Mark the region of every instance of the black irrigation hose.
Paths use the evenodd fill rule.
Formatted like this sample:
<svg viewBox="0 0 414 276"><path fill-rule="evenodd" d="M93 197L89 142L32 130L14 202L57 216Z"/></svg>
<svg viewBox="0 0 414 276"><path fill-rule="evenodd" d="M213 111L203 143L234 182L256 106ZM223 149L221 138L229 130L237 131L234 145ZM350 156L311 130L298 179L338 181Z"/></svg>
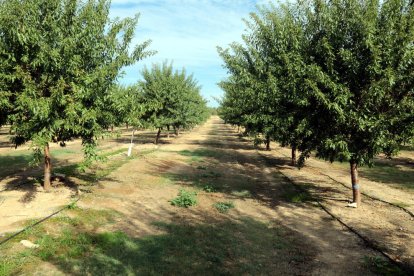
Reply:
<svg viewBox="0 0 414 276"><path fill-rule="evenodd" d="M36 226L45 221L60 213L79 201L80 199L80 197L78 197L78 198L70 203L64 207L47 216L32 224L17 232L12 235L1 241L0 242L0 246L22 233L31 228Z"/></svg>
<svg viewBox="0 0 414 276"><path fill-rule="evenodd" d="M361 194L373 200L379 201L381 202L400 209L408 214L413 218L414 218L414 213L407 209L403 207L393 203L387 201L368 194L364 192L361 191ZM352 189L352 188L345 184L322 172L310 166L306 166L306 168L308 168L312 170L317 173L327 177L333 181L337 183L350 190ZM284 157L291 158L280 151L276 151Z"/></svg>
<svg viewBox="0 0 414 276"><path fill-rule="evenodd" d="M347 224L337 216L335 215L324 205L317 199L315 198L316 203L329 215L352 233L359 237L367 246L379 253L387 259L393 264L404 271L409 275L412 275L413 270L407 266L396 260L394 258L384 251L374 242L367 238L351 226ZM301 192L306 192L306 190L300 185L295 182L295 181L279 170L279 171L284 177L287 180L297 189ZM267 164L269 164L269 158L258 151L260 156L264 159Z"/></svg>
<svg viewBox="0 0 414 276"><path fill-rule="evenodd" d="M0 246L22 233L31 228L36 226L45 221L60 213L79 201L81 198L81 196L78 197L78 198L62 208L32 224L17 232L12 235L1 241L0 242ZM28 182L22 182L24 183L19 183L16 187L20 186L27 183ZM145 153L144 155L141 156L145 156ZM5 190L0 191L1 192Z"/></svg>
<svg viewBox="0 0 414 276"><path fill-rule="evenodd" d="M373 200L379 201L383 203L387 204L400 209L407 213L408 214L413 218L414 218L414 213L407 209L403 207L398 205L384 200L368 194L363 192L360 193ZM343 183L339 181L328 175L316 170L317 169L311 168L313 170L329 178L333 181L337 183L350 190L351 188Z"/></svg>

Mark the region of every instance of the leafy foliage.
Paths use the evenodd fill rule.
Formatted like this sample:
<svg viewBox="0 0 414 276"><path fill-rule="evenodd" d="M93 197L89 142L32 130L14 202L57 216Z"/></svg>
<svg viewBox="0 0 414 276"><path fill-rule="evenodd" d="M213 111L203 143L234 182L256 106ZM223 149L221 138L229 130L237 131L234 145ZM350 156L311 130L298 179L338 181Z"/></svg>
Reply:
<svg viewBox="0 0 414 276"><path fill-rule="evenodd" d="M213 205L220 213L228 213L229 210L235 207L233 203L231 202L218 202Z"/></svg>
<svg viewBox="0 0 414 276"><path fill-rule="evenodd" d="M171 202L171 205L181 207L187 208L193 206L197 204L197 197L196 199L197 194L196 192L192 192L181 189L179 192L178 197L177 197L169 202Z"/></svg>
<svg viewBox="0 0 414 276"><path fill-rule="evenodd" d="M143 117L149 125L159 129L173 127L176 129L185 128L190 128L204 121L209 116L205 101L200 94L200 88L192 75L187 75L184 69L181 71L174 71L172 65L165 62L162 65L154 64L151 69L145 68L142 73L144 79L140 84L142 88L145 108L145 113Z"/></svg>
<svg viewBox="0 0 414 276"><path fill-rule="evenodd" d="M31 0L25 1L7 0L0 3L0 125L7 120L11 125L11 132L14 133L13 141L17 147L30 140L32 147L37 153L50 142L57 142L62 145L73 138L81 138L86 159L90 161L96 159L96 138L113 122L107 119L107 100L112 86L117 79L122 68L132 64L152 53L145 51L150 41L140 44L131 50L131 45L138 17L109 21L110 1L49 0Z"/></svg>
<svg viewBox="0 0 414 276"><path fill-rule="evenodd" d="M311 1L298 1L292 4L263 6L246 21L248 33L243 36L243 43L232 43L228 49L218 49L230 76L219 84L225 92L219 112L226 122L244 127L247 133L256 137L255 141L274 139L283 145L292 147L292 159L296 148L301 151L300 166L313 150L318 157L331 161L337 160L350 162L353 174L353 184L357 184L357 166L371 165L374 157L381 153L389 157L396 154L403 143L410 143L414 136L414 11L413 2L406 0L389 0L385 1L369 0L340 0L336 1L315 0Z"/></svg>

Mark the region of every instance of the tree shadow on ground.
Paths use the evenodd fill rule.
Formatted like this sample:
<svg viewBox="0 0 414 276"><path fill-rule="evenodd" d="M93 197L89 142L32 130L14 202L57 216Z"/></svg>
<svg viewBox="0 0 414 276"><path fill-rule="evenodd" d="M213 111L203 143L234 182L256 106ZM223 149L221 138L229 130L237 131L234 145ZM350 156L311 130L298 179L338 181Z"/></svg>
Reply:
<svg viewBox="0 0 414 276"><path fill-rule="evenodd" d="M87 234L86 243L88 253L77 258L60 258L53 256L48 260L62 269L64 273L75 275L214 275L240 275L244 274L253 275L270 275L275 273L282 274L301 275L308 274L313 270L315 250L308 240L299 233L279 225L273 226L248 218L242 218L238 221L225 221L206 224L177 224L160 222L155 224L164 234L147 236L143 238L133 238L122 232Z"/></svg>
<svg viewBox="0 0 414 276"><path fill-rule="evenodd" d="M391 185L398 188L403 188L410 189L414 190L414 166L404 165L393 164L391 160L390 162L384 163L386 162L375 162L374 166L370 168L361 168L360 173L361 176L370 180Z"/></svg>
<svg viewBox="0 0 414 276"><path fill-rule="evenodd" d="M116 182L117 180L112 178L107 175L100 175L101 171L99 170L88 170L84 172L78 170L78 164L69 164L64 161L54 162L55 167L51 181L52 189L51 187L51 192L57 189L66 188L71 190L74 194L78 194L79 191L90 192L91 187L100 183L97 181L107 181ZM10 179L5 178L2 180L6 183L1 188L0 192L15 191L19 191L25 193L17 200L22 203L28 203L34 200L38 192L43 191L41 187L43 183L43 175L40 168L33 168L31 170L13 175ZM111 171L122 165L122 162L119 165L115 164ZM62 174L66 176L62 177L56 175L57 174Z"/></svg>

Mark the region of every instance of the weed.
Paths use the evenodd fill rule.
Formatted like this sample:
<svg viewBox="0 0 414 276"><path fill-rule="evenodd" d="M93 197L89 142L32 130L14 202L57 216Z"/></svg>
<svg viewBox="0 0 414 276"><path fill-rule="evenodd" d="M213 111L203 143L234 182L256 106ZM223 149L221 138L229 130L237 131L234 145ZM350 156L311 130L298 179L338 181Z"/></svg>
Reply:
<svg viewBox="0 0 414 276"><path fill-rule="evenodd" d="M203 188L203 192L204 191L208 193L213 193L217 191L216 188L212 187L214 186L209 185L205 185Z"/></svg>
<svg viewBox="0 0 414 276"><path fill-rule="evenodd" d="M222 176L221 174L216 172L210 172L212 171L201 174L201 177L206 178L218 178Z"/></svg>
<svg viewBox="0 0 414 276"><path fill-rule="evenodd" d="M312 195L307 192L299 192L299 193L296 191L290 191L288 192L287 192L283 195L286 200L293 203L301 203L308 202L313 200Z"/></svg>
<svg viewBox="0 0 414 276"><path fill-rule="evenodd" d="M179 192L178 197L170 201L173 206L177 206L187 208L191 206L193 206L197 204L197 198L196 200L197 193L195 192L190 192L183 189L182 188Z"/></svg>
<svg viewBox="0 0 414 276"><path fill-rule="evenodd" d="M207 170L207 167L199 165L198 167L197 165L197 169L202 170Z"/></svg>
<svg viewBox="0 0 414 276"><path fill-rule="evenodd" d="M77 206L77 202L75 201L71 202L70 204L68 204L67 208L70 210L76 209L80 207Z"/></svg>
<svg viewBox="0 0 414 276"><path fill-rule="evenodd" d="M213 205L220 213L226 213L231 209L235 207L233 203L231 202L218 202Z"/></svg>
<svg viewBox="0 0 414 276"><path fill-rule="evenodd" d="M189 163L197 162L202 162L204 157L216 157L220 154L218 152L213 150L202 148L201 149L197 149L193 151L185 150L180 151L178 152L180 155L190 157Z"/></svg>
<svg viewBox="0 0 414 276"><path fill-rule="evenodd" d="M239 197L250 197L252 196L250 191L248 190L242 190L240 191L235 191L231 192L231 194Z"/></svg>
<svg viewBox="0 0 414 276"><path fill-rule="evenodd" d="M399 268L394 265L393 265L388 261L383 258L376 256L365 256L364 258L364 262L366 266L372 270L375 274L380 275L385 275L389 276L394 275L405 275L403 271Z"/></svg>

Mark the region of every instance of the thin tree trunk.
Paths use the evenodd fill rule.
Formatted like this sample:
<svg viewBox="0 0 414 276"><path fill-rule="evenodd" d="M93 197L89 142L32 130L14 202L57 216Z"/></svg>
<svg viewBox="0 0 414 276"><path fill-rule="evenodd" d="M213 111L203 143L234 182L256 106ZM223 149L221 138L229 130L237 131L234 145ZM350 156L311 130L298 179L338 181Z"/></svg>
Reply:
<svg viewBox="0 0 414 276"><path fill-rule="evenodd" d="M296 166L297 162L296 150L296 146L292 146L291 153L291 164L292 166Z"/></svg>
<svg viewBox="0 0 414 276"><path fill-rule="evenodd" d="M268 135L266 135L266 150L268 151L272 150L270 148L270 144L271 140L270 142L270 136Z"/></svg>
<svg viewBox="0 0 414 276"><path fill-rule="evenodd" d="M158 144L161 132L161 128L159 128L158 131L155 141L155 144Z"/></svg>
<svg viewBox="0 0 414 276"><path fill-rule="evenodd" d="M111 132L113 132L114 128L113 124L111 127Z"/></svg>
<svg viewBox="0 0 414 276"><path fill-rule="evenodd" d="M135 129L133 129L132 136L131 135L131 140L127 155L129 157L131 156L132 152L133 145L133 141L134 137Z"/></svg>
<svg viewBox="0 0 414 276"><path fill-rule="evenodd" d="M241 132L240 131L240 126L238 124L237 129L237 133Z"/></svg>
<svg viewBox="0 0 414 276"><path fill-rule="evenodd" d="M167 138L170 138L170 127L168 124L167 129Z"/></svg>
<svg viewBox="0 0 414 276"><path fill-rule="evenodd" d="M350 162L351 176L352 185L353 197L353 203L357 203L357 207L360 206L361 202L361 198L360 189L358 181L358 169L357 165L355 161L351 160Z"/></svg>
<svg viewBox="0 0 414 276"><path fill-rule="evenodd" d="M176 128L174 125L175 135L178 136L179 136L179 127L177 126Z"/></svg>
<svg viewBox="0 0 414 276"><path fill-rule="evenodd" d="M129 127L129 124L127 122L126 124L126 128L128 131Z"/></svg>
<svg viewBox="0 0 414 276"><path fill-rule="evenodd" d="M44 182L43 186L46 191L49 191L51 187L51 172L52 170L50 153L49 146L49 144L47 143L44 148Z"/></svg>

